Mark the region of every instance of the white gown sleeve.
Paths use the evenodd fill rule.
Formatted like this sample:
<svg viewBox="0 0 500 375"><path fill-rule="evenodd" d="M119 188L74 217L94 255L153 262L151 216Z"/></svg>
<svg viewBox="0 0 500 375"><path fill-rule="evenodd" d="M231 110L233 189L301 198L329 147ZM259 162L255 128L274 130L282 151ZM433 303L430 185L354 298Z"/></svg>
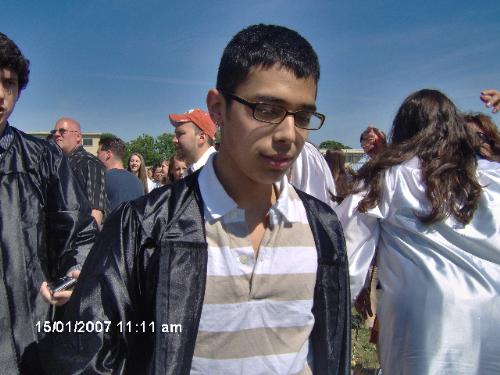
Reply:
<svg viewBox="0 0 500 375"><path fill-rule="evenodd" d="M355 194L347 197L335 210L342 225L346 242L346 246L348 257L349 265L351 300L354 301L364 286L369 269L377 247L380 231L378 218L374 216L361 213L357 209L357 205L362 198L362 194Z"/></svg>

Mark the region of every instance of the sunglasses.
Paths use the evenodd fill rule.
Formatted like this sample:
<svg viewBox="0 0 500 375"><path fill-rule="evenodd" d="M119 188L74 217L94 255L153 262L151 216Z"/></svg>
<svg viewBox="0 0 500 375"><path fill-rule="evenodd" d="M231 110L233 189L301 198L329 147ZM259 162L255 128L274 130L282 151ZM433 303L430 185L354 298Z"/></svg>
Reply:
<svg viewBox="0 0 500 375"><path fill-rule="evenodd" d="M60 135L63 136L67 133L70 132L80 133L79 132L79 131L64 129L65 128L60 128L58 129L54 129L49 132L51 133L49 134L54 135L59 132Z"/></svg>

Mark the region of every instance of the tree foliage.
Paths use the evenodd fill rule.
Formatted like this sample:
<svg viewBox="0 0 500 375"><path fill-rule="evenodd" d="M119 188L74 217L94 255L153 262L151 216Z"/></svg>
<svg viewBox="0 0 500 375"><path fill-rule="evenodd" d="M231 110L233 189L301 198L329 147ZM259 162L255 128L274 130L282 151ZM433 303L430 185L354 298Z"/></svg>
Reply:
<svg viewBox="0 0 500 375"><path fill-rule="evenodd" d="M155 137L146 134L143 134L127 143L125 163L133 152L138 152L144 157L146 165L150 166L159 163L163 160L168 159L175 154L175 147L173 143L174 135L165 133L155 138Z"/></svg>
<svg viewBox="0 0 500 375"><path fill-rule="evenodd" d="M348 146L336 141L332 140L327 140L320 143L319 148L322 149L338 150L343 149L350 149L352 148Z"/></svg>

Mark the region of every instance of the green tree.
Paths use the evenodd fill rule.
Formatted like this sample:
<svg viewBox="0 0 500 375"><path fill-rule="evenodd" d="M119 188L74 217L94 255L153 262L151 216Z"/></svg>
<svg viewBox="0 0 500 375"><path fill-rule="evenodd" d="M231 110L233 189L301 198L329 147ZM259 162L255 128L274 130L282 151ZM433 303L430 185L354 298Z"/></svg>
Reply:
<svg viewBox="0 0 500 375"><path fill-rule="evenodd" d="M175 154L175 147L173 141L174 135L165 133L157 137L149 136L151 135L144 134L132 140L126 144L126 153L124 163L126 164L130 156L134 152L138 152L144 157L146 165L149 166L159 163L163 160L168 159Z"/></svg>
<svg viewBox="0 0 500 375"><path fill-rule="evenodd" d="M343 149L350 149L352 148L348 146L336 141L332 140L328 140L320 143L319 148L322 149L338 150Z"/></svg>
<svg viewBox="0 0 500 375"><path fill-rule="evenodd" d="M125 162L127 161L131 153L136 152L140 153L143 157L145 161L146 165L150 166L158 162L160 158L155 148L155 138L147 134L143 134L135 139L134 139L127 143L126 152L126 158Z"/></svg>
<svg viewBox="0 0 500 375"><path fill-rule="evenodd" d="M155 147L156 151L159 156L159 161L170 159L175 153L175 146L173 142L174 136L173 134L164 133L157 137L155 143Z"/></svg>

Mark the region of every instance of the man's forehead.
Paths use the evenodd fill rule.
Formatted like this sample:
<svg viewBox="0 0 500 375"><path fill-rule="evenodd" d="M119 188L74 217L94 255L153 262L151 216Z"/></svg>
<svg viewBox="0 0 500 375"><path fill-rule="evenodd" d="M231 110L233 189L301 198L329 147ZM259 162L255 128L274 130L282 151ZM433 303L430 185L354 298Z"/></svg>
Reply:
<svg viewBox="0 0 500 375"><path fill-rule="evenodd" d="M63 128L69 130L78 130L79 132L79 126L73 122L72 121L64 120L60 120L55 124L55 128Z"/></svg>
<svg viewBox="0 0 500 375"><path fill-rule="evenodd" d="M251 92L246 92L248 99L252 99L258 101L270 101L278 103L285 104L291 100L300 102L296 104L308 107L315 107L317 89L317 85L313 77L306 77L298 78L294 72L278 64L269 67L255 66L250 69L244 81L237 87L235 91L246 91L249 87ZM289 92L290 86L295 93L291 98Z"/></svg>
<svg viewBox="0 0 500 375"><path fill-rule="evenodd" d="M181 131L185 131L185 130L190 128L194 129L196 126L193 122L190 121L186 122L180 123L175 126L175 130L176 132Z"/></svg>

